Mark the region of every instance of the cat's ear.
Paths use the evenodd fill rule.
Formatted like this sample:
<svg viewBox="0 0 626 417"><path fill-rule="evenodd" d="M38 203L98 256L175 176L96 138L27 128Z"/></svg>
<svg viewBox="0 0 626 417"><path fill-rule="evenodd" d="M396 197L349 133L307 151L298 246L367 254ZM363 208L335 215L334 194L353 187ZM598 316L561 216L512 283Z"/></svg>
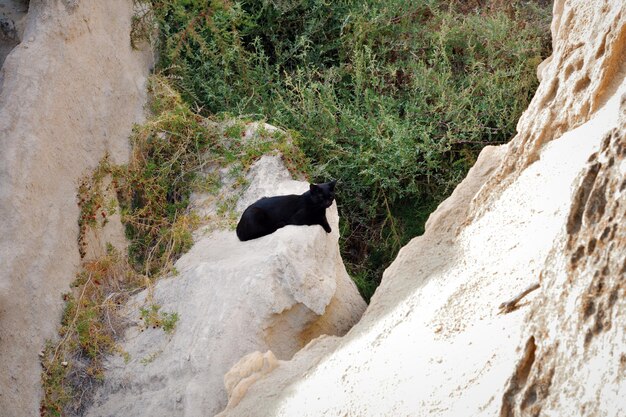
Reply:
<svg viewBox="0 0 626 417"><path fill-rule="evenodd" d="M335 186L337 182L337 180L334 180L330 182L329 185L330 189L333 190L334 190Z"/></svg>
<svg viewBox="0 0 626 417"><path fill-rule="evenodd" d="M316 193L320 191L318 190L320 190L318 185L314 184L310 184L310 189L311 193Z"/></svg>

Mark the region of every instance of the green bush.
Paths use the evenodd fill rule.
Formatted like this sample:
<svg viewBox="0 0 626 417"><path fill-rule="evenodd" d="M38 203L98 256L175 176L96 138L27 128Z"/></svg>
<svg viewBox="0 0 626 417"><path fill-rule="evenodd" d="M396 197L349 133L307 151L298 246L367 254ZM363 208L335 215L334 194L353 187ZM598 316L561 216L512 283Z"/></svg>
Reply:
<svg viewBox="0 0 626 417"><path fill-rule="evenodd" d="M488 2L464 2L384 0L344 1L301 0L245 1L234 3L228 1L152 0L161 31L160 51L162 72L175 79L184 99L207 115L225 112L261 119L300 132L297 143L314 166L312 180L339 179L338 202L340 206L343 256L367 299L400 246L423 231L423 224L429 214L465 175L484 145L506 143L514 134L516 122L536 88L535 66L549 53L549 10L542 3L518 2L501 9Z"/></svg>
<svg viewBox="0 0 626 417"><path fill-rule="evenodd" d="M132 155L128 165L114 167L114 176L122 210L122 220L125 224L129 245L129 256L135 267L147 275L152 275L167 270L175 259L192 246L191 232L196 220L185 212L194 183L197 178L197 171L204 162L219 161L217 150L219 146L216 131L206 126L203 118L192 112L163 78L151 76L149 86L153 116L143 125L135 127L132 137Z"/></svg>

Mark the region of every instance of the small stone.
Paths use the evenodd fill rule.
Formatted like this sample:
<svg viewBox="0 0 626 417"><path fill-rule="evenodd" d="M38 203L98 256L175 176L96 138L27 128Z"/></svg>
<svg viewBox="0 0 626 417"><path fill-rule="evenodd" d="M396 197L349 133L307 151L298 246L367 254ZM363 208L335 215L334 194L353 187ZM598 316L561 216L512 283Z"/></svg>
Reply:
<svg viewBox="0 0 626 417"><path fill-rule="evenodd" d="M62 363L61 361L61 365L65 367L69 366L68 365L68 362L67 361L63 361Z"/></svg>

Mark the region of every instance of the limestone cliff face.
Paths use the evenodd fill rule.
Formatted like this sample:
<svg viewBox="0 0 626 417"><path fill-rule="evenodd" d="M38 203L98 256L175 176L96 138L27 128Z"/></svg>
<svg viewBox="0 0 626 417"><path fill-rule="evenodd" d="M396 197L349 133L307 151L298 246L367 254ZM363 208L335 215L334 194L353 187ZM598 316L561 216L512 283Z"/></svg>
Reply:
<svg viewBox="0 0 626 417"><path fill-rule="evenodd" d="M4 416L33 416L39 414L41 370L38 355L46 338L54 338L62 307L61 293L68 290L68 284L73 281L79 264L77 187L80 178L94 168L107 151L115 162L126 161L128 152L128 139L133 123L142 120L146 78L149 67L149 56L130 48L130 35L133 0L46 0L10 2L29 9L27 16L10 20L17 25L15 36L3 44L6 50L13 48L4 61L0 75L0 366L0 413Z"/></svg>
<svg viewBox="0 0 626 417"><path fill-rule="evenodd" d="M536 69L541 83L531 103L518 122L518 134L512 141L502 164L473 202L474 210L480 212L486 207L485 200L494 198L516 178L524 169L537 160L543 145L586 122L615 94L623 79L624 61L626 54L626 28L624 24L626 9L623 2L606 0L582 1L555 0L553 10L553 18L551 27L553 54Z"/></svg>
<svg viewBox="0 0 626 417"><path fill-rule="evenodd" d="M525 343L502 403L501 416L561 415L619 416L626 414L626 330L624 324L626 313L626 134L626 95L622 94L620 107L621 119L617 126L604 136L598 150L592 154L575 189L565 228L554 245L540 274L542 290L530 308L524 326Z"/></svg>
<svg viewBox="0 0 626 417"><path fill-rule="evenodd" d="M134 298L127 306L131 318L134 322L121 342L122 349L128 353L127 362L120 356L110 358L105 375L105 384L96 394L93 405L86 416L213 416L225 407L228 399L227 391L235 396L242 394L258 373L267 372L276 364L276 358L289 359L312 339L322 334L343 335L358 321L366 306L346 271L340 256L337 207L333 205L326 213L333 231L329 235L319 226L287 226L268 236L241 243L232 230L206 230L197 234L192 248L176 262L177 275L160 281ZM248 176L250 185L239 203L241 210L264 195L300 194L308 189L308 183L293 180L278 156L264 156L251 169ZM159 329L144 329L139 317L139 307L157 304L166 312L176 312L180 318L171 336ZM212 196L194 196L194 207L210 211ZM223 376L241 357L251 354L239 367L245 371L232 372L225 387ZM253 352L272 350L265 356Z"/></svg>
<svg viewBox="0 0 626 417"><path fill-rule="evenodd" d="M411 240L384 274L383 281L361 321L343 338L326 337L315 340L288 361L261 361L259 355L244 359L228 375L227 382L232 386L231 375L243 374L241 389L232 389L234 401L222 416L495 416L555 415L626 416L626 256L624 194L626 187L626 134L624 116L626 112L626 7L622 1L555 1L553 25L554 55L540 66L541 85L531 105L518 124L518 135L506 146L485 149L467 177L429 219L424 236ZM504 303L523 293L537 283L540 287L509 304Z"/></svg>

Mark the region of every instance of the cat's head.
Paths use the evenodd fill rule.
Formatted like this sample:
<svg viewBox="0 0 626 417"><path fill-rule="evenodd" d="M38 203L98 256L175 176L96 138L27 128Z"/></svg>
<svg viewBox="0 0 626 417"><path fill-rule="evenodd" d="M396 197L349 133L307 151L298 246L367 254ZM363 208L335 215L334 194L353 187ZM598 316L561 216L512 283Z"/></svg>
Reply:
<svg viewBox="0 0 626 417"><path fill-rule="evenodd" d="M327 208L331 206L335 196L334 190L337 180L321 184L310 184L310 189L311 199L314 204L322 207Z"/></svg>

